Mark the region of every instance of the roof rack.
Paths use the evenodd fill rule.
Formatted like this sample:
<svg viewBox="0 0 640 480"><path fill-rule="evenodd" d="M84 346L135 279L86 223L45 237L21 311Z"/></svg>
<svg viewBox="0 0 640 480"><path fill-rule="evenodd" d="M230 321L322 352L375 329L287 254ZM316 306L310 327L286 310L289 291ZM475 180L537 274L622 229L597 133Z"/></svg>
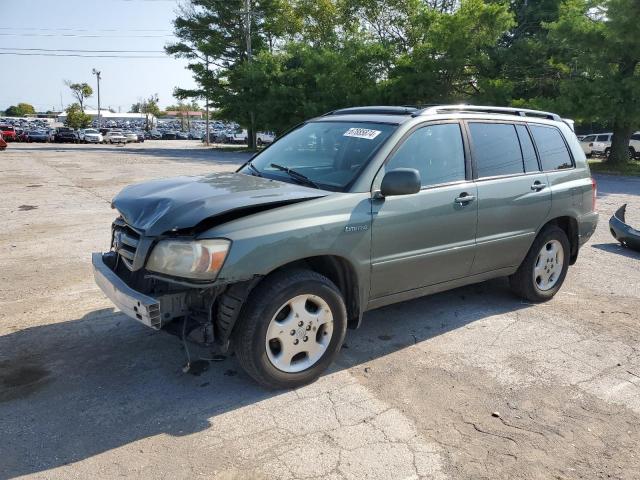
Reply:
<svg viewBox="0 0 640 480"><path fill-rule="evenodd" d="M339 109L327 113L323 116L338 115L367 114L394 115L408 115L413 114L419 111L417 108L405 106L364 106L362 107L354 107Z"/></svg>
<svg viewBox="0 0 640 480"><path fill-rule="evenodd" d="M415 116L433 114L444 112L474 112L494 114L507 114L521 116L528 116L539 117L557 121L562 121L561 117L554 113L536 110L524 109L520 108L504 107L485 106L463 105L443 105L430 107L417 111L412 114Z"/></svg>

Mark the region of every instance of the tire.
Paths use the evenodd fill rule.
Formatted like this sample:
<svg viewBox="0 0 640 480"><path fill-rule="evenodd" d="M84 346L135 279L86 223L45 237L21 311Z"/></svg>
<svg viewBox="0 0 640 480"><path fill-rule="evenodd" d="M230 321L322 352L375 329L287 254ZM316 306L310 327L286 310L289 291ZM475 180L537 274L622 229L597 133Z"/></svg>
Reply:
<svg viewBox="0 0 640 480"><path fill-rule="evenodd" d="M554 225L548 225L541 230L517 271L509 277L511 289L517 295L532 302L537 303L550 300L556 294L563 284L568 268L570 257L570 244L565 232L560 228ZM559 256L555 254L555 260L544 257L552 254L553 250L549 251L549 244L561 252L561 266L558 260ZM542 275L535 276L536 265L540 268ZM549 283L544 281L550 279Z"/></svg>
<svg viewBox="0 0 640 480"><path fill-rule="evenodd" d="M629 159L631 160L635 159L636 155L636 151L635 150L633 147L629 147Z"/></svg>
<svg viewBox="0 0 640 480"><path fill-rule="evenodd" d="M290 270L275 273L264 279L251 293L242 310L240 319L234 330L233 337L236 355L242 368L258 383L270 389L286 389L298 387L314 381L328 368L340 350L346 333L347 317L344 300L338 288L327 278L315 272L306 270ZM299 352L291 357L291 361L281 360L277 357L286 356L279 339L267 339L268 332L279 334L288 345L289 352ZM295 314L295 307L288 303L295 299L305 311L299 316ZM321 319L330 314L333 318L323 323ZM301 304L299 298L304 302L304 296L310 300ZM313 313L308 310L308 306L317 310ZM284 370L277 366L280 361L280 367L288 365ZM329 340L321 341L325 336L329 336ZM285 323L280 325L278 318ZM302 318L305 322L294 320ZM306 347L309 352L302 352ZM319 355L315 360L312 355Z"/></svg>

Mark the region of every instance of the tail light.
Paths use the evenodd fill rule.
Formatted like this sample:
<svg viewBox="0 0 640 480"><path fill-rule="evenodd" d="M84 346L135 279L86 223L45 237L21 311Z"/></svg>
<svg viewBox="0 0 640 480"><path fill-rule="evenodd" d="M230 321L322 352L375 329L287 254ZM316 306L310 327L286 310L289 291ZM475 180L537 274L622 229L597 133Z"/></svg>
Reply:
<svg viewBox="0 0 640 480"><path fill-rule="evenodd" d="M596 211L596 207L597 189L597 185L596 181L592 176L591 180L592 188L592 211Z"/></svg>

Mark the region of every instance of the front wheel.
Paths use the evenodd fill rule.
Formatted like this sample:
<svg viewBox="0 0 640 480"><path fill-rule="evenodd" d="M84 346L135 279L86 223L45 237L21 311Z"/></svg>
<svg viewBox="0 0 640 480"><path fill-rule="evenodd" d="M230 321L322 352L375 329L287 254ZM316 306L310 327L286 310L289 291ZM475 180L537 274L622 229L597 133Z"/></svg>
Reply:
<svg viewBox="0 0 640 480"><path fill-rule="evenodd" d="M234 340L237 357L244 370L257 382L269 388L294 388L314 381L327 369L337 355L345 337L347 318L345 302L338 288L327 278L315 272L306 270L295 270L276 273L268 277L252 292L248 301L243 307L241 320L235 329Z"/></svg>
<svg viewBox="0 0 640 480"><path fill-rule="evenodd" d="M563 229L553 225L548 225L537 236L527 255L516 272L509 277L510 285L514 293L532 302L541 302L549 300L556 294L563 284L568 269L570 248L569 241Z"/></svg>

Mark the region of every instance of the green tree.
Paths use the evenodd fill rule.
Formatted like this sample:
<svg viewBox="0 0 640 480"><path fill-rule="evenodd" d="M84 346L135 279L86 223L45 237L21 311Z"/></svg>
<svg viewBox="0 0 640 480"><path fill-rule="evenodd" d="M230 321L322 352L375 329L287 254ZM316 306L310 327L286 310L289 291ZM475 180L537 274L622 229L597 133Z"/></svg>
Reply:
<svg viewBox="0 0 640 480"><path fill-rule="evenodd" d="M636 0L568 0L562 4L559 19L549 25L551 40L563 47L550 61L560 76L560 95L557 100L557 104L584 118L613 124L612 148L607 162L620 164L628 161L629 143L632 133L640 127L640 38L637 33L637 21L640 16L640 3Z"/></svg>
<svg viewBox="0 0 640 480"><path fill-rule="evenodd" d="M159 100L158 93L151 95L145 99L139 100L139 113L143 113L145 116L145 130L149 131L151 127L151 117L158 117L160 113L160 109L158 104Z"/></svg>
<svg viewBox="0 0 640 480"><path fill-rule="evenodd" d="M36 113L35 108L31 104L25 103L18 103L18 106L9 106L5 112L5 115L13 117L21 117L27 115Z"/></svg>
<svg viewBox="0 0 640 480"><path fill-rule="evenodd" d="M87 128L91 123L91 116L85 113L84 112L78 103L72 103L66 110L67 116L65 124L69 127L76 129Z"/></svg>
<svg viewBox="0 0 640 480"><path fill-rule="evenodd" d="M65 81L65 85L69 87L73 96L77 99L79 105L81 110L84 111L84 104L85 100L93 95L93 91L90 85L86 83L74 83L70 81Z"/></svg>

